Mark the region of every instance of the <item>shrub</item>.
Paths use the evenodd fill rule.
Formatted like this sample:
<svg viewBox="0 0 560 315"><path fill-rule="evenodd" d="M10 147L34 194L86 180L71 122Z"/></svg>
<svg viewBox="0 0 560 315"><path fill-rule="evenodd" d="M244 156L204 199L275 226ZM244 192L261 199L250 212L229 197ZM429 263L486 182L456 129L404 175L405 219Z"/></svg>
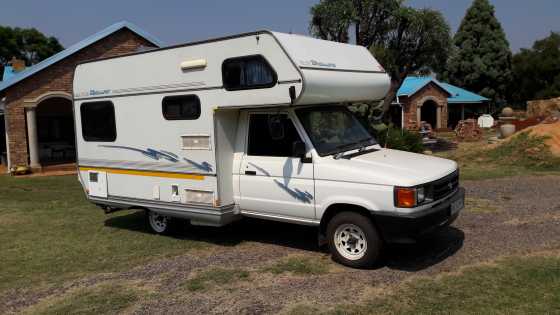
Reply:
<svg viewBox="0 0 560 315"><path fill-rule="evenodd" d="M380 145L388 148L412 152L419 153L424 151L424 147L421 136L417 133L406 130L402 130L398 128L392 126L386 129L376 132L376 137Z"/></svg>

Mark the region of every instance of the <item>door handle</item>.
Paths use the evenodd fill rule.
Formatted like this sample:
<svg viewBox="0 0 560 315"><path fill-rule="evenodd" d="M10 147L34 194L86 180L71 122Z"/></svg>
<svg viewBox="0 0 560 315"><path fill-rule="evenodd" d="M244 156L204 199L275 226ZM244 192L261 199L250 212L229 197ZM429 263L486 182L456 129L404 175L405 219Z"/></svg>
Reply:
<svg viewBox="0 0 560 315"><path fill-rule="evenodd" d="M256 171L252 171L246 170L245 173L245 175L254 175L252 176L256 175Z"/></svg>

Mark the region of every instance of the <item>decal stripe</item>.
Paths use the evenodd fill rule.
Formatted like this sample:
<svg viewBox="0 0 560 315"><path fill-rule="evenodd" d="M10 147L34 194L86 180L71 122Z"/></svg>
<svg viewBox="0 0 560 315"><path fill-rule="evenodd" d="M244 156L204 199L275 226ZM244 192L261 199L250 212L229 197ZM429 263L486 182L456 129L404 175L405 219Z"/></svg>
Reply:
<svg viewBox="0 0 560 315"><path fill-rule="evenodd" d="M171 178L181 179L202 180L206 179L204 175L192 174L178 173L162 172L142 170L130 170L124 169L106 168L94 167L80 166L79 169L81 171L100 171L109 173L114 174L131 175L142 176L156 177Z"/></svg>

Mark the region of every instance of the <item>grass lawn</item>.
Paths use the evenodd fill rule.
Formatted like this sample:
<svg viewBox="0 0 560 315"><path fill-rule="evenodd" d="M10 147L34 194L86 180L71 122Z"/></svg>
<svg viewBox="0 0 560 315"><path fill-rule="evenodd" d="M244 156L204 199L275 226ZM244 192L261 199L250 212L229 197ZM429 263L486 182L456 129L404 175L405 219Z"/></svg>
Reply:
<svg viewBox="0 0 560 315"><path fill-rule="evenodd" d="M461 178L469 180L486 179L520 175L560 174L560 158L553 155L545 143L546 137L534 136L522 132L511 139L497 146L488 146L487 140L489 132L483 140L475 142L461 142L456 150L440 152L435 155L454 160L458 162L461 170Z"/></svg>
<svg viewBox="0 0 560 315"><path fill-rule="evenodd" d="M325 310L309 305L299 305L291 310L290 314L449 314L560 314L560 257L557 253L552 255L510 258L500 260L494 263L475 267L468 267L455 274L449 274L433 278L418 278L404 283L393 289L381 290L376 290L365 304L341 304L333 310Z"/></svg>
<svg viewBox="0 0 560 315"><path fill-rule="evenodd" d="M146 233L142 212L132 211L118 212L108 216L100 209L88 203L75 176L23 178L0 176L0 251L2 255L0 262L0 292L10 288L37 286L44 284L52 285L68 279L86 276L91 274L121 270L152 259L184 253L194 248L200 248L209 244L184 238L162 237Z"/></svg>

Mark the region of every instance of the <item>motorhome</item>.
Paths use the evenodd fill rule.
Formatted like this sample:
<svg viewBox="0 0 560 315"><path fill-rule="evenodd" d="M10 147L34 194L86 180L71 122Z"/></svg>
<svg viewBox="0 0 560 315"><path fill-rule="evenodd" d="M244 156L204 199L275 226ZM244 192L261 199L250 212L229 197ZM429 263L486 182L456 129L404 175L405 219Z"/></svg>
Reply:
<svg viewBox="0 0 560 315"><path fill-rule="evenodd" d="M365 47L316 39L298 35L260 31L251 33L180 45L82 63L75 68L73 88L79 179L89 200L108 211L133 208L145 209L149 228L156 233L168 233L172 221L189 220L192 225L223 226L243 217L282 221L318 227L319 238L327 243L335 260L351 267L367 267L377 262L384 244L394 242L411 242L423 234L452 223L464 205L464 191L459 185L459 174L456 162L440 158L383 148L349 110L347 105L383 100L391 82L385 70Z"/></svg>

